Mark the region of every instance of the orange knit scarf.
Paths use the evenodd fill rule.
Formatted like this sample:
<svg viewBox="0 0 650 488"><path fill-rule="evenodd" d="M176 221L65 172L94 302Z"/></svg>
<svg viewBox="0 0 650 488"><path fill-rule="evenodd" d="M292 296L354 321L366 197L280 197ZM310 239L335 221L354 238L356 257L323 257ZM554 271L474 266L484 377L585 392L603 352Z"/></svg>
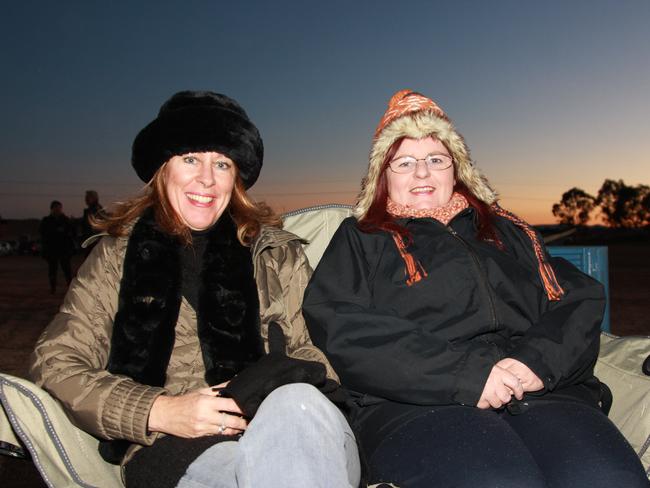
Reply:
<svg viewBox="0 0 650 488"><path fill-rule="evenodd" d="M446 226L453 217L469 206L468 202L464 196L458 193L454 192L448 203L444 206L427 209L417 209L403 205L393 201L389 197L387 203L387 209L388 213L396 217L431 218L436 219Z"/></svg>

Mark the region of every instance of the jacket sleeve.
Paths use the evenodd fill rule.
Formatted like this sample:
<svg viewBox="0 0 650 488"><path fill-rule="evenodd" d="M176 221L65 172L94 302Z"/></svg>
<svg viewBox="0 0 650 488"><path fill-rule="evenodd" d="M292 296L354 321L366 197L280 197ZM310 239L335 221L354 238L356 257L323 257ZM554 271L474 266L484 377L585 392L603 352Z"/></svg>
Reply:
<svg viewBox="0 0 650 488"><path fill-rule="evenodd" d="M166 390L137 383L127 377L111 374L105 369L107 361L114 315L117 307L121 270L116 257L116 239L104 237L82 265L67 294L59 311L38 340L30 361L30 378L60 401L76 425L95 436L106 439L122 439L146 445L152 444L157 435L147 432L148 415L154 400Z"/></svg>
<svg viewBox="0 0 650 488"><path fill-rule="evenodd" d="M599 349L600 327L605 306L604 288L598 281L583 273L570 263L562 258L552 258L547 256L556 276L558 282L565 292L559 301L550 301L544 298L541 307L542 311L538 321L530 327L509 353L509 356L524 363L541 378L546 389L551 390L574 384L592 376Z"/></svg>
<svg viewBox="0 0 650 488"><path fill-rule="evenodd" d="M270 248L263 252L262 264L258 269L256 278L260 292L261 310L264 310L262 335L268 344L268 324L273 321L281 325L287 342L287 354L297 359L320 362L325 365L327 377L338 382L338 377L324 353L313 345L306 326L302 311L302 306L304 291L311 276L312 270L300 243L297 239L289 242L284 245Z"/></svg>
<svg viewBox="0 0 650 488"><path fill-rule="evenodd" d="M373 301L372 286L375 271L372 262L381 259L382 249L365 250L362 239L376 243L383 240L379 237L363 237L352 218L341 224L320 262L307 289L303 309L312 339L327 355L341 378L343 385L356 392L401 402L426 405L441 404L455 404L476 405L492 366L500 359L496 345L477 341L461 349L425 330L419 325L395 313L381 312Z"/></svg>

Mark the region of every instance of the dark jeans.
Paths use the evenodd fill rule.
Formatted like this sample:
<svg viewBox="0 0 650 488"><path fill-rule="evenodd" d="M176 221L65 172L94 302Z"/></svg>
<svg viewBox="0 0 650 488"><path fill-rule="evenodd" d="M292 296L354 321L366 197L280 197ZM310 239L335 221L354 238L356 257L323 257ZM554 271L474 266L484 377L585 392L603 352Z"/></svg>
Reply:
<svg viewBox="0 0 650 488"><path fill-rule="evenodd" d="M434 487L557 488L646 487L650 485L639 460L631 447L610 420L598 409L576 402L538 401L516 416L506 411L481 410L474 407L455 406L427 407L387 403L364 408L358 420L360 440L370 467L372 482L393 482L403 488Z"/></svg>
<svg viewBox="0 0 650 488"><path fill-rule="evenodd" d="M66 255L64 256L49 256L46 258L48 265L48 274L50 286L52 293L56 289L57 279L57 274L59 263L60 265L66 280L66 284L70 284L72 277L70 260L70 256Z"/></svg>

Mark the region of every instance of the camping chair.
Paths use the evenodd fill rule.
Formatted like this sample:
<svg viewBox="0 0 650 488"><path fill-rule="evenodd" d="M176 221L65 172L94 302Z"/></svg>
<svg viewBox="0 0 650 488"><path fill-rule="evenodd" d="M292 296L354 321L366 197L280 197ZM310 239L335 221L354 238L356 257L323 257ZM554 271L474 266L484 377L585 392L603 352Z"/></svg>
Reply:
<svg viewBox="0 0 650 488"><path fill-rule="evenodd" d="M0 373L0 401L3 407L0 413L0 452L11 456L31 458L47 485L56 488L77 486L86 487L123 488L119 467L108 464L100 456L97 449L98 440L73 425L57 401L36 385L22 378ZM643 373L642 366L650 351L650 337L618 337L603 331L601 335L601 347L595 374L612 389L614 400L609 416L628 440L640 458L650 479L650 377ZM305 239L305 251L312 266L316 267L329 241L343 219L351 215L351 206L333 204L311 207L283 215L286 229Z"/></svg>

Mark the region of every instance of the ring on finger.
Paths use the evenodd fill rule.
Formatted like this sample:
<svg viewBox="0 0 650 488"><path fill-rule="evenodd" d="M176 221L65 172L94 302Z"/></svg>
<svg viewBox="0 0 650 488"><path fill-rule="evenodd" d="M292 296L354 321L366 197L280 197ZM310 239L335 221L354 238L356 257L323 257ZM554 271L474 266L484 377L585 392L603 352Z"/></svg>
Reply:
<svg viewBox="0 0 650 488"><path fill-rule="evenodd" d="M224 412L222 412L221 423L218 430L220 434L223 434L225 431L227 427L226 426L226 413Z"/></svg>

